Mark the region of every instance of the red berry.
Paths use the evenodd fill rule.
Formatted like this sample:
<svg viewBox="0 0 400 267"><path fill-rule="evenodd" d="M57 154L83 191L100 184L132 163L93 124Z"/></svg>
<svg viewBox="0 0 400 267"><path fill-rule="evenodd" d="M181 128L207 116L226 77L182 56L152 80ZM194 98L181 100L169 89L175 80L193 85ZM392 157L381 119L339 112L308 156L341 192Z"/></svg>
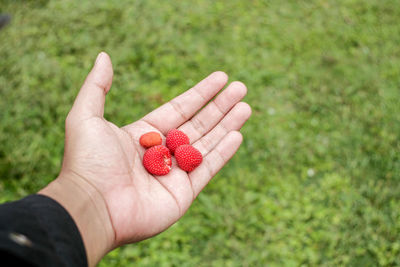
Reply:
<svg viewBox="0 0 400 267"><path fill-rule="evenodd" d="M176 129L172 129L167 133L166 140L166 145L170 150L172 154L174 154L176 149L180 146L182 145L189 144L189 139L187 135L181 131Z"/></svg>
<svg viewBox="0 0 400 267"><path fill-rule="evenodd" d="M149 173L156 175L164 175L168 174L171 169L172 162L171 159L171 155L168 148L162 145L158 145L150 148L146 151L143 157L143 165Z"/></svg>
<svg viewBox="0 0 400 267"><path fill-rule="evenodd" d="M189 172L193 170L198 166L200 165L203 159L202 155L197 149L190 145L180 145L175 151L175 157L179 167L183 170Z"/></svg>
<svg viewBox="0 0 400 267"><path fill-rule="evenodd" d="M148 148L153 146L160 145L162 144L162 140L161 135L157 132L148 132L140 137L139 141L141 145L145 148Z"/></svg>

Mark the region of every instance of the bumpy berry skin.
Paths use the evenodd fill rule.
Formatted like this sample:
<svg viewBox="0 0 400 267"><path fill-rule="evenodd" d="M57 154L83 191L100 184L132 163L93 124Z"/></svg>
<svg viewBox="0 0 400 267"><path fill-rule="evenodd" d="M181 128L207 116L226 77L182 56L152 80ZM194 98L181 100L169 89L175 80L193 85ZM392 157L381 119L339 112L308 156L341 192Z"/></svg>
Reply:
<svg viewBox="0 0 400 267"><path fill-rule="evenodd" d="M162 145L158 145L150 148L146 151L143 157L143 165L149 173L160 176L168 174L171 169L172 163L171 159L171 155L168 148Z"/></svg>
<svg viewBox="0 0 400 267"><path fill-rule="evenodd" d="M170 150L171 154L174 154L176 149L180 146L183 145L191 143L189 141L189 140L188 136L184 133L183 132L176 129L172 129L167 133L166 140L166 145Z"/></svg>
<svg viewBox="0 0 400 267"><path fill-rule="evenodd" d="M175 157L179 167L183 170L188 172L192 171L201 164L203 159L202 155L197 149L190 145L180 145L175 151Z"/></svg>
<svg viewBox="0 0 400 267"><path fill-rule="evenodd" d="M149 148L153 146L160 145L162 144L162 140L161 135L157 132L148 132L140 137L139 141L142 147L143 146L145 148Z"/></svg>

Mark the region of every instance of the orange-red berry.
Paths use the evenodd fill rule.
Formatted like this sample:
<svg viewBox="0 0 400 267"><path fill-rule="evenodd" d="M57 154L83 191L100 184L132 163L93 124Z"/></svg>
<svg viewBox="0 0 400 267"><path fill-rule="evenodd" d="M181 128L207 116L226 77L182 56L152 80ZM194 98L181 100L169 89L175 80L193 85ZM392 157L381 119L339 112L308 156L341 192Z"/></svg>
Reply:
<svg viewBox="0 0 400 267"><path fill-rule="evenodd" d="M140 137L139 141L141 145L145 148L148 148L153 146L160 145L162 144L162 140L161 135L157 132L148 132Z"/></svg>

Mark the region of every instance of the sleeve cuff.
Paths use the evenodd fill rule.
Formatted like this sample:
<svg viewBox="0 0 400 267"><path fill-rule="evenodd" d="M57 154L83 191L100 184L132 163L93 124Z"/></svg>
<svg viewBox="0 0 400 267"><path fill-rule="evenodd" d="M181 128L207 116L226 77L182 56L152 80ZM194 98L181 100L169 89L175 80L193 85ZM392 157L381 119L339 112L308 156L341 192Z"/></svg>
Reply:
<svg viewBox="0 0 400 267"><path fill-rule="evenodd" d="M46 196L40 195L32 195L20 200L0 205L0 256L4 256L19 262L26 262L34 266L87 266L87 260L84 245L79 231L73 219L63 207L56 201Z"/></svg>

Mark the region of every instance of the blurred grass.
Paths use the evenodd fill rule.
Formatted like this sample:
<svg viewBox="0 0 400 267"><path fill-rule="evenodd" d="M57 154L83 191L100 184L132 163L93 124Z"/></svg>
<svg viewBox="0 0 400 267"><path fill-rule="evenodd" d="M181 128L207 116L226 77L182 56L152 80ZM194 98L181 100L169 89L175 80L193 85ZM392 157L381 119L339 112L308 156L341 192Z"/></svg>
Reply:
<svg viewBox="0 0 400 267"><path fill-rule="evenodd" d="M99 266L321 266L400 266L400 104L400 6L396 0L379 0L241 1L237 0L225 1L21 1L1 0L0 11L13 14L13 22L0 33L0 201L12 200L35 192L57 176L62 158L64 120L76 94L99 51L104 50L111 55L115 71L113 88L107 98L106 118L120 125L136 120L157 106L185 90L214 70L222 70L230 74L230 81L241 80L248 86L249 92L246 100L253 108L253 116L242 131L246 139L238 153L197 199L187 214L177 224L155 238L115 250L101 262Z"/></svg>

